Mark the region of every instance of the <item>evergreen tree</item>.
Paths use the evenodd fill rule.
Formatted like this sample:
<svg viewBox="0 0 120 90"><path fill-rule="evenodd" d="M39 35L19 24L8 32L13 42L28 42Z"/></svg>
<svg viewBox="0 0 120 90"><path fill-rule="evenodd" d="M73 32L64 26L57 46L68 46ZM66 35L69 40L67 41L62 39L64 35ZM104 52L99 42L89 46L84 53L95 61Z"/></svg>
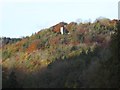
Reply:
<svg viewBox="0 0 120 90"><path fill-rule="evenodd" d="M8 81L8 88L17 88L18 87L18 83L16 79L16 76L14 71L12 71L9 76Z"/></svg>

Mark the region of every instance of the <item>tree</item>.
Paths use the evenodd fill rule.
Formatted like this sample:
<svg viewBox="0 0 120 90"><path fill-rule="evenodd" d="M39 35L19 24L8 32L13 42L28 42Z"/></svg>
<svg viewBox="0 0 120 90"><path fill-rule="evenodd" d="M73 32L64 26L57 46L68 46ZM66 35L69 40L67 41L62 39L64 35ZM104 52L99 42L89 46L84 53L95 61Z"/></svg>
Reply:
<svg viewBox="0 0 120 90"><path fill-rule="evenodd" d="M18 88L18 83L16 79L16 76L14 71L12 71L9 76L8 81L8 88Z"/></svg>

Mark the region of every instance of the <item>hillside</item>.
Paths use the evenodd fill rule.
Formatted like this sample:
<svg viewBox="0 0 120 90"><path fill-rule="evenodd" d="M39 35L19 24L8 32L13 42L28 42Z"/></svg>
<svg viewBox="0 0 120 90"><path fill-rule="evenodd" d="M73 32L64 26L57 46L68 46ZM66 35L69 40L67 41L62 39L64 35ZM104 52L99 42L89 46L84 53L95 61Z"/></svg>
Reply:
<svg viewBox="0 0 120 90"><path fill-rule="evenodd" d="M5 45L14 43L21 40L21 38L14 38L4 37L0 37L0 48L4 47Z"/></svg>
<svg viewBox="0 0 120 90"><path fill-rule="evenodd" d="M0 47L0 52L2 52L2 56L3 78L3 87L15 87L14 83L15 85L16 83L16 87L20 87L25 88L25 87L32 88L50 88L54 87L61 88L101 88L99 87L106 88L117 88L119 87L118 72L118 68L120 64L118 61L117 54L118 47L117 45L119 41L117 39L119 26L120 24L118 20L112 20L104 18L100 19L98 19L94 22L80 23L73 22L69 23L61 22L48 28L39 31L39 32L35 33L29 37L27 37L20 39L13 43L4 44L4 45L1 49ZM63 35L61 32L61 27L63 27Z"/></svg>

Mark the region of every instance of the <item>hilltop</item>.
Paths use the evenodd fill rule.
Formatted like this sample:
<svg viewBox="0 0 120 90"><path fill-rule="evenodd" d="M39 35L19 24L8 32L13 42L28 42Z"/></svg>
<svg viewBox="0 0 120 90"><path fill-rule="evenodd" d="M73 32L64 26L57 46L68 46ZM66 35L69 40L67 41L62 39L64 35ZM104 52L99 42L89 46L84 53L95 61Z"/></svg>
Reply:
<svg viewBox="0 0 120 90"><path fill-rule="evenodd" d="M61 22L48 28L41 30L36 33L32 34L31 36L13 40L15 42L9 42L10 39L5 43L4 44L0 50L2 53L3 76L3 87L12 87L11 82L14 82L14 80L10 81L12 76L16 75L15 81L18 83L18 87L35 87L37 88L42 87L46 88L47 87L51 88L52 87L68 87L66 88L73 87L71 88L77 87L81 88L82 87L118 87L119 85L117 70L119 65L118 60L115 55L114 48L118 48L119 47L115 46L116 41L113 39L117 36L116 32L118 29L119 24L119 20L112 20L105 18L101 18L103 19L98 19L94 22L80 23L73 22L69 23ZM3 39L3 42L6 42L6 39ZM63 32L61 32L61 27L64 27L62 28ZM117 64L113 64L116 63L117 61Z"/></svg>

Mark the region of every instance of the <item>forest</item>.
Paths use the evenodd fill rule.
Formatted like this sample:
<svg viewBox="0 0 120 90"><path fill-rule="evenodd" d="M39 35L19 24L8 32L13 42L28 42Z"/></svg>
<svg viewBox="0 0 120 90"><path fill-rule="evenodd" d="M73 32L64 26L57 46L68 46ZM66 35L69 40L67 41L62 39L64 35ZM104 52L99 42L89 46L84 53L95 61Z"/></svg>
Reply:
<svg viewBox="0 0 120 90"><path fill-rule="evenodd" d="M120 74L120 60L119 62L120 51L119 47L120 43L120 20L115 19L111 20L107 18L101 18L97 19L93 22L83 22L85 23L79 22L81 23L71 22L72 23L61 22L48 28L43 29L37 32L36 32L30 36L27 36L23 38L16 38L10 39L12 38L1 37L0 40L3 43L0 43L0 57L2 57L2 59L0 65L2 65L2 88L119 88L120 86L120 82L119 78ZM65 33L61 35L60 28L64 26Z"/></svg>

